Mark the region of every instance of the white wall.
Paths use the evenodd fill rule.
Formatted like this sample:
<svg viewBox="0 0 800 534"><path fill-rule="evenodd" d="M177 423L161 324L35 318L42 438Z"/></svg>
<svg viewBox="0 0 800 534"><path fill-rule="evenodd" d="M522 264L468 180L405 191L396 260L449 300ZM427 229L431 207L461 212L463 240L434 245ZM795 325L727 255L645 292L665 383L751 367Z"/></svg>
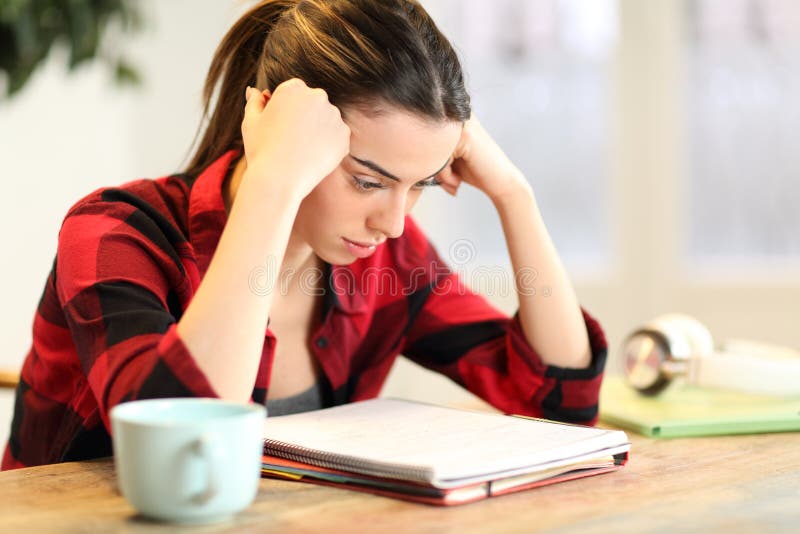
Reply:
<svg viewBox="0 0 800 534"><path fill-rule="evenodd" d="M201 0L139 1L146 30L125 42L126 55L137 65L145 81L142 87L121 89L115 86L107 69L100 65L85 66L67 76L65 51L57 49L20 94L10 101L0 101L0 171L4 178L4 209L0 210L2 241L0 289L5 305L0 308L0 367L18 369L29 346L31 321L55 252L57 233L66 210L77 200L98 187L122 183L140 177L156 177L180 170L200 119L200 93L205 74L217 43L246 6L238 1ZM11 402L5 393L0 398L0 440L5 441Z"/></svg>

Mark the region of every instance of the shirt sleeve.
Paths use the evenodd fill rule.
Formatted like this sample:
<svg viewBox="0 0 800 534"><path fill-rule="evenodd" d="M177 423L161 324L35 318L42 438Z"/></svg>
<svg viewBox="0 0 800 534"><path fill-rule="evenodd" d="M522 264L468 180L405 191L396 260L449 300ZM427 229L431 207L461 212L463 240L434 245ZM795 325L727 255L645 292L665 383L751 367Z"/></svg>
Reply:
<svg viewBox="0 0 800 534"><path fill-rule="evenodd" d="M109 203L100 203L71 212L64 221L59 237L56 266L56 290L75 348L79 364L98 406L106 428L110 429L108 411L118 403L134 399L197 396L211 397L217 395L176 332L176 323L192 293L180 252L185 245L177 233L158 214Z"/></svg>
<svg viewBox="0 0 800 534"><path fill-rule="evenodd" d="M426 285L416 289L408 298L416 310L412 313L402 353L416 363L443 374L504 412L526 415L582 424L596 424L598 416L598 398L607 352L605 336L598 322L582 309L592 352L590 366L582 369L563 368L545 364L528 342L522 330L518 315L509 317L494 307L483 297L470 290L458 274L450 271L429 244L426 263L434 266Z"/></svg>

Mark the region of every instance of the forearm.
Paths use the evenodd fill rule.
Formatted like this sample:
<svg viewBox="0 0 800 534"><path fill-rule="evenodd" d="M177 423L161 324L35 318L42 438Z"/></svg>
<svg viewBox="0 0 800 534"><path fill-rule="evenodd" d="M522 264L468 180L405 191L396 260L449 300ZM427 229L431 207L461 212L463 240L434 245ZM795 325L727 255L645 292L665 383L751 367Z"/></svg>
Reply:
<svg viewBox="0 0 800 534"><path fill-rule="evenodd" d="M290 181L281 176L276 180L267 180L255 175L258 171L254 168L246 171L213 258L198 290L178 325L178 334L220 397L245 402L251 394L260 361L272 299L294 220L301 199L287 187L280 184Z"/></svg>
<svg viewBox="0 0 800 534"><path fill-rule="evenodd" d="M519 317L526 339L546 364L574 368L588 367L591 359L591 351L588 336L577 297L540 214L534 194L530 188L521 186L515 193L493 201L501 220L515 277L515 284L519 300Z"/></svg>

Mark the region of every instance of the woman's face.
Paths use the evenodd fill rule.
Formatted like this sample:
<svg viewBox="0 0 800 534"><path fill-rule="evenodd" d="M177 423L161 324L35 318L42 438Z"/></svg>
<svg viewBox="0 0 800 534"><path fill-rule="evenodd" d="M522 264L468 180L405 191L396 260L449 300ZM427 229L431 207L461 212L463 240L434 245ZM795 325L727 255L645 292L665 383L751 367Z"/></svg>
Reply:
<svg viewBox="0 0 800 534"><path fill-rule="evenodd" d="M324 178L301 204L293 230L294 237L309 245L318 256L330 264L348 265L359 258L371 255L377 245L389 238L396 238L403 233L404 219L426 187L436 184L436 174L448 165L461 135L462 126L460 122L431 122L410 113L390 108L379 115L369 116L356 110L348 110L344 119L351 130L350 152L333 172Z"/></svg>

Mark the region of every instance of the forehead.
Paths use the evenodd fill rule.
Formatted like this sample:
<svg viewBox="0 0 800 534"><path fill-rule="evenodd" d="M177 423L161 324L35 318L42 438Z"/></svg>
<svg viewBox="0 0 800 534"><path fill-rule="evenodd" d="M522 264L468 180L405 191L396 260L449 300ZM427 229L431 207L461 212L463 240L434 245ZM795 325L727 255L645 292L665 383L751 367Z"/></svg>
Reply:
<svg viewBox="0 0 800 534"><path fill-rule="evenodd" d="M460 138L462 127L461 122L447 121L433 121L408 112L391 108L382 108L380 112L367 114L357 110L348 110L344 115L344 120L351 129L350 154L357 158L375 163L403 180L419 180L430 176L440 169L452 154Z"/></svg>

